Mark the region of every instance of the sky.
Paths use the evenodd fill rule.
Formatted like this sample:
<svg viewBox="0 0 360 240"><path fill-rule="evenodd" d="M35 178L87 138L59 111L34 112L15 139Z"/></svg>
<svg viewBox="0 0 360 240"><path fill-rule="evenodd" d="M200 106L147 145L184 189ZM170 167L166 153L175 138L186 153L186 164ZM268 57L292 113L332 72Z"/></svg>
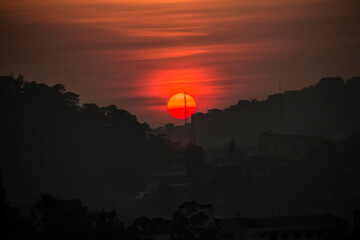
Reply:
<svg viewBox="0 0 360 240"><path fill-rule="evenodd" d="M181 125L183 121L172 118L167 110L167 101L176 93L187 92L196 100L197 112L205 112L209 109L217 108L221 109L237 103L241 99L255 99L264 100L270 94L278 92L279 82L284 90L299 89L317 83L322 76L340 76L346 79L360 73L360 1L356 0L162 0L18 0L7 1L0 0L0 76L12 73L25 75L25 80L53 85L62 82L68 91L79 93L81 103L95 103L101 106L114 104L135 114L140 122L147 122L153 128L170 122Z"/></svg>

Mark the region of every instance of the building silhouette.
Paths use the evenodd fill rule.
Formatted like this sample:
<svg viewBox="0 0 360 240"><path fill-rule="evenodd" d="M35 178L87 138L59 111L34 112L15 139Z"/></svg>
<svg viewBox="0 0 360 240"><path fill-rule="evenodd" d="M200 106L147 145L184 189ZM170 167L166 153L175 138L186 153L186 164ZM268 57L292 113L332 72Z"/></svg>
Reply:
<svg viewBox="0 0 360 240"><path fill-rule="evenodd" d="M278 134L274 134L270 132L263 133L258 133L258 146L259 154L267 156L270 155L280 157L284 159L293 161L297 161L301 160L303 156L313 149L317 147L321 144L324 139L320 137L309 136L295 135Z"/></svg>
<svg viewBox="0 0 360 240"><path fill-rule="evenodd" d="M292 240L293 239L330 239L342 239L342 237L350 231L349 223L345 220L330 214L321 214L315 215L269 217L256 219L252 219L236 218L232 220L224 222L223 233L227 232L231 234L233 239L241 239L245 240L250 239L275 240L286 239ZM221 234L218 239L227 239L221 237Z"/></svg>

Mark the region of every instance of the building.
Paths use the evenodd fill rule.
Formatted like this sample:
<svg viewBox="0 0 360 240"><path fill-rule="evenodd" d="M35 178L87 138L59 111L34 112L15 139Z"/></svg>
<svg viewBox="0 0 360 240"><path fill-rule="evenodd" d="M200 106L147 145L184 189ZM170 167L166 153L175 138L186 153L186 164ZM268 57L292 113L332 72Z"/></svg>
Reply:
<svg viewBox="0 0 360 240"><path fill-rule="evenodd" d="M267 240L296 240L307 239L311 240L326 239L339 239L350 231L349 224L347 221L330 214L321 214L317 215L293 216L275 217L271 217L256 219L251 219L237 218L233 220L223 221L223 232L219 237L219 239L226 239L221 237L221 235L225 236L229 239L241 239L245 240L249 239L258 240L256 239Z"/></svg>
<svg viewBox="0 0 360 240"><path fill-rule="evenodd" d="M176 125L170 123L165 125L165 127L160 127L152 131L153 134L157 135L161 134L165 134L168 139L175 142L181 142L182 144L186 144L192 141L192 126L191 124L181 125L176 126Z"/></svg>
<svg viewBox="0 0 360 240"><path fill-rule="evenodd" d="M312 149L317 147L321 144L324 139L320 137L309 136L297 135L273 134L269 132L258 133L258 143L259 153L262 155L268 155L281 157L287 160L296 161L301 160L304 155L308 153Z"/></svg>

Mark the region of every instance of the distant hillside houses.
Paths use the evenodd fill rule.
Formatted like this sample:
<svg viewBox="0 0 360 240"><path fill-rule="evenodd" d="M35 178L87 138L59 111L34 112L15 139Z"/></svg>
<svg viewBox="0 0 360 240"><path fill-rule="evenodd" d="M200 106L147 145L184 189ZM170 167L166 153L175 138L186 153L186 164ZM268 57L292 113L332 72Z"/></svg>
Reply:
<svg viewBox="0 0 360 240"><path fill-rule="evenodd" d="M269 217L257 219L237 218L230 220L223 220L223 225L222 234L219 235L217 239L234 239L259 239L266 240L289 239L343 239L349 230L349 223L346 221L330 214L320 214L318 215L290 216L278 217Z"/></svg>
<svg viewBox="0 0 360 240"><path fill-rule="evenodd" d="M319 146L324 140L323 138L319 137L310 136L294 135L289 135L273 134L270 132L263 133L258 133L258 153L265 156L277 156L287 160L295 161L299 161L306 154L311 150Z"/></svg>

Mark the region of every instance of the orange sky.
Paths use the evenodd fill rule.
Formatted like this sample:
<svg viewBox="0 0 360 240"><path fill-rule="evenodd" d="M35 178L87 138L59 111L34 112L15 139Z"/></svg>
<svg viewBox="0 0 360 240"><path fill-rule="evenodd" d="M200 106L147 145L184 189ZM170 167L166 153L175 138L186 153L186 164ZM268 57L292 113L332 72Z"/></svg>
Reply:
<svg viewBox="0 0 360 240"><path fill-rule="evenodd" d="M197 112L213 108L223 108L236 103L239 99L264 98L269 94L276 92L280 81L284 89L298 89L314 83L324 76L340 76L347 78L355 74L360 75L360 29L357 24L360 20L360 4L358 0L256 0L134 0L72 0L20 0L0 1L0 74L22 73L28 81L44 82L48 84L63 83L69 91L78 92L82 102L93 102L99 105L115 104L138 116L139 121L148 122L154 127L170 122L181 124L170 116L165 108L168 100L174 93L187 92L193 96L197 104Z"/></svg>

